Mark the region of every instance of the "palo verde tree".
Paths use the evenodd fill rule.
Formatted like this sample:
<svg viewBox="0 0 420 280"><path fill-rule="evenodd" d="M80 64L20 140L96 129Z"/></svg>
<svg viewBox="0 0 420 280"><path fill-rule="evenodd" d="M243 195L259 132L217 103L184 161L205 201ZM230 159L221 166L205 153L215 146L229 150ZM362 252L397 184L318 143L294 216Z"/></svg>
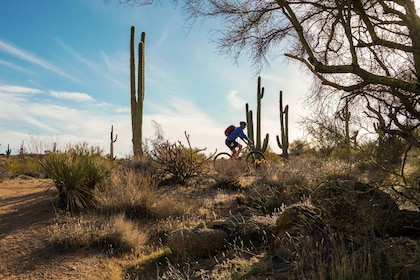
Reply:
<svg viewBox="0 0 420 280"><path fill-rule="evenodd" d="M384 133L401 137L416 147L420 147L419 131L420 121L420 35L420 19L413 0L386 1L382 0L248 0L189 0L184 3L184 9L192 21L198 18L217 18L222 21L218 47L237 58L245 50L258 67L269 61L271 56L278 57L280 51L285 51L285 56L300 63L313 73L317 78L312 95L319 102L326 102L332 94L347 102L363 104L364 113L375 122ZM127 4L152 4L154 0L120 0Z"/></svg>

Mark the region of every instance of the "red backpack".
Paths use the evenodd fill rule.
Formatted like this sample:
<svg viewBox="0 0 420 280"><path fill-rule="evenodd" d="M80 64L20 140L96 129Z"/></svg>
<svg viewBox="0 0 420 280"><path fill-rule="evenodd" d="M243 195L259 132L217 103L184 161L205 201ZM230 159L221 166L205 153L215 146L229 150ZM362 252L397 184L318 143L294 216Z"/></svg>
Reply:
<svg viewBox="0 0 420 280"><path fill-rule="evenodd" d="M236 127L233 125L229 125L225 130L225 136L229 136L235 129Z"/></svg>

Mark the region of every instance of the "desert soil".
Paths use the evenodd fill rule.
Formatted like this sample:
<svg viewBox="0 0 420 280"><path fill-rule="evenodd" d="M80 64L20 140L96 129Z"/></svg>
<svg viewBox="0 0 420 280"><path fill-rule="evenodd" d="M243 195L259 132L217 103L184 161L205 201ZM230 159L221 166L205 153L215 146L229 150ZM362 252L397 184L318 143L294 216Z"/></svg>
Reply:
<svg viewBox="0 0 420 280"><path fill-rule="evenodd" d="M48 242L51 228L56 222L56 214L51 202L54 191L51 187L51 182L47 179L16 178L0 181L0 279L14 280L33 279L39 280L48 279L108 279L117 273L118 268L111 264L109 259L90 252L62 252Z"/></svg>

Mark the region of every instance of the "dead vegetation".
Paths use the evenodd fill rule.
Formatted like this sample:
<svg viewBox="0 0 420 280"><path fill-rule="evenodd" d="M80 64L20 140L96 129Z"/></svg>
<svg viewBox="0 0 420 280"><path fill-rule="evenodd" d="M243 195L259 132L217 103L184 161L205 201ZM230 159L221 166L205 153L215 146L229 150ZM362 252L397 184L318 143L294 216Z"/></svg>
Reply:
<svg viewBox="0 0 420 280"><path fill-rule="evenodd" d="M223 173L214 172L210 161L204 157L196 157L196 164L208 171L186 178L184 182L170 180L172 175L161 176L155 161L146 157L135 162L125 160L104 166L110 166L108 178L96 186L92 196L94 206L74 212L58 208L53 223L48 226L48 236L42 246L70 254L82 251L106 256L110 268L120 267L108 279L376 279L414 279L420 270L420 251L419 246L420 222L417 188L400 184L394 192L396 177L391 173L386 173L354 158L341 159L336 157L320 158L313 154L302 154L285 161L269 161L254 174L243 174L240 169L231 169ZM207 249L206 254L195 256L196 249L187 247L193 239L195 248L202 247ZM412 165L410 176L418 176L419 166ZM182 232L178 243L176 232ZM179 250L184 250L185 254L178 254ZM178 246L169 245L175 241Z"/></svg>

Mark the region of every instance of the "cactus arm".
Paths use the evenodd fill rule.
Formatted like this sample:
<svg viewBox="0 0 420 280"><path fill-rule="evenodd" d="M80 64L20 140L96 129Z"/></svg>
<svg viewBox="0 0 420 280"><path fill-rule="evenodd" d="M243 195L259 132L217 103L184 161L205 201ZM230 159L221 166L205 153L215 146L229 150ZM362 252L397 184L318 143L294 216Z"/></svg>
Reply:
<svg viewBox="0 0 420 280"><path fill-rule="evenodd" d="M247 134L248 138L254 141L254 137L253 122L253 116L252 110L249 110L249 105L247 102L245 105L246 110L246 114L247 130Z"/></svg>
<svg viewBox="0 0 420 280"><path fill-rule="evenodd" d="M280 91L279 103L280 117L280 126L281 136L277 135L276 138L279 147L282 151L282 156L287 159L289 155L288 153L289 141L289 136L288 121L289 123L288 114L289 107L287 104L283 110L283 93L284 92Z"/></svg>
<svg viewBox="0 0 420 280"><path fill-rule="evenodd" d="M264 139L262 147L262 151L264 151L264 153L267 149L268 148L269 134L267 133Z"/></svg>
<svg viewBox="0 0 420 280"><path fill-rule="evenodd" d="M284 138L282 142L283 142L283 145L285 152L287 155L288 156L289 138L289 119L288 117L289 105L286 105L284 112L285 116L285 121L284 125L285 129L283 136Z"/></svg>
<svg viewBox="0 0 420 280"><path fill-rule="evenodd" d="M349 110L348 101L346 101L346 103L343 109L339 112L338 113L338 118L344 122L345 126L345 145L348 146L350 145L350 138L351 140L350 133L350 129L349 127L351 114Z"/></svg>
<svg viewBox="0 0 420 280"><path fill-rule="evenodd" d="M114 144L117 140L118 136L116 133L115 138L114 140L113 133L113 125L111 126L110 139L110 159L114 159L114 149L113 142Z"/></svg>

